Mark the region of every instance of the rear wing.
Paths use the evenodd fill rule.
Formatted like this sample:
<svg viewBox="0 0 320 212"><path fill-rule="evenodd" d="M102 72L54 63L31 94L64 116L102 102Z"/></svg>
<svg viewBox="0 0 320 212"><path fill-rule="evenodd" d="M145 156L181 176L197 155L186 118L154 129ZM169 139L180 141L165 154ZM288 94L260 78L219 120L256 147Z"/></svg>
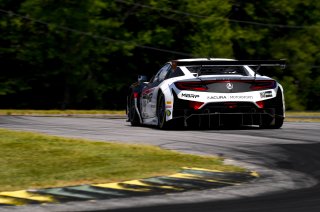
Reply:
<svg viewBox="0 0 320 212"><path fill-rule="evenodd" d="M284 69L286 66L286 60L282 59L280 60L229 60L225 61L219 60L211 60L191 61L183 61L175 60L171 61L172 66L175 70L177 66L238 66L242 65L251 66L256 66L260 67L265 66L263 67L270 66L268 67L274 66L278 66Z"/></svg>

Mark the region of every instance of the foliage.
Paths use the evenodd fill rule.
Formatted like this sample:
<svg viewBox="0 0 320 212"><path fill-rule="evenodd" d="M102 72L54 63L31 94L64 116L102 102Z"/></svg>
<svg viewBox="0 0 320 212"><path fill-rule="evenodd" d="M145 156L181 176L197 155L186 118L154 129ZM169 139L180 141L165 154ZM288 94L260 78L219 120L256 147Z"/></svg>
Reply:
<svg viewBox="0 0 320 212"><path fill-rule="evenodd" d="M286 58L288 62L288 66L283 74L278 74L277 77L284 87L287 106L287 109L301 110L304 109L320 109L319 104L319 94L315 94L315 90L319 90L319 84L313 83L314 79L319 76L319 68L313 69L312 67L317 65L319 61L317 56L320 52L318 47L320 40L318 36L313 35L320 33L320 24L319 2L312 1L288 0L279 0L260 1L258 2L250 0L251 1L240 1L238 12L233 14L233 18L240 19L244 17L256 22L263 23L270 23L282 25L286 27L278 27L271 25L262 26L248 25L237 26L243 34L248 35L235 40L236 46L241 47L240 52L247 58L275 59ZM257 36L257 39L252 39L250 35ZM236 54L237 58L241 56Z"/></svg>
<svg viewBox="0 0 320 212"><path fill-rule="evenodd" d="M87 109L124 109L126 89L138 74L152 75L165 62L172 59L191 57L223 57L241 59L274 59L287 58L289 67L283 72L269 72L284 85L287 109L305 109L320 110L319 48L320 39L318 35L320 30L320 2L309 0L264 0L260 1L248 0L232 1L208 0L202 1L188 0L166 1L145 0L137 2L130 0L85 0L81 1L25 0L0 0L0 63L1 67L0 84L0 108L64 109L68 108Z"/></svg>

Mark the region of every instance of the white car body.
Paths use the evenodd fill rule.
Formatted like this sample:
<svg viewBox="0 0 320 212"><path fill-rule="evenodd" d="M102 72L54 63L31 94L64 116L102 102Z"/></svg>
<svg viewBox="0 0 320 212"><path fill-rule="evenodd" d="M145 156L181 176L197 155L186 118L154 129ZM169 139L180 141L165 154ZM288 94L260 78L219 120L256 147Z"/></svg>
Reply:
<svg viewBox="0 0 320 212"><path fill-rule="evenodd" d="M203 119L209 127L213 122L223 126L223 119L227 119L232 122L234 118L241 119L238 124L245 125L258 125L270 128L281 128L285 115L283 89L281 85L270 77L260 75L250 67L273 66L284 66L286 62L282 60L274 61L238 61L230 59L202 58L197 59L184 59L172 61L165 64L149 82L139 82L131 86L128 97L128 120L134 125L138 124L157 125L162 128L175 120L180 120L184 126L193 125L197 122L195 125L203 125ZM130 100L130 95L134 97L135 103ZM271 108L265 108L266 105ZM179 105L183 105L181 109Z"/></svg>

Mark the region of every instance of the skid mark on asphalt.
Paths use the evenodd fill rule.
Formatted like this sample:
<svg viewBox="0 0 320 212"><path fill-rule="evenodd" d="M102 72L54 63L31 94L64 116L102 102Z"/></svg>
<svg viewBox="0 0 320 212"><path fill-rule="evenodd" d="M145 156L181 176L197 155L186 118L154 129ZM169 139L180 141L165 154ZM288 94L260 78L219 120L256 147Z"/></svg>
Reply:
<svg viewBox="0 0 320 212"><path fill-rule="evenodd" d="M185 167L178 173L166 176L154 177L136 180L125 181L116 183L95 184L42 189L32 190L25 190L5 192L0 192L0 206L17 206L29 204L60 203L71 201L79 201L105 199L119 198L152 195L181 192L191 190L199 190L219 188L229 186L243 184L260 176L255 172L246 172L242 173L234 172L223 172L215 170L211 170L198 168L189 168Z"/></svg>

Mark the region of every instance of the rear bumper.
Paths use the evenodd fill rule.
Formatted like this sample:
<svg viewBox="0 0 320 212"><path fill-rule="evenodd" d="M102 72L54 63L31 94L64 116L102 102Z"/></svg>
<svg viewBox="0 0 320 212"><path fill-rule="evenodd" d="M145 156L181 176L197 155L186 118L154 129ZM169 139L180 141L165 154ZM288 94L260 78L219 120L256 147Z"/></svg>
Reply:
<svg viewBox="0 0 320 212"><path fill-rule="evenodd" d="M211 126L216 125L220 126L233 124L240 125L261 125L265 122L272 122L276 116L283 118L283 113L279 113L276 109L282 106L278 104L275 97L274 99L264 101L264 108L259 108L254 102L225 102L211 103L207 104L199 110L195 110L190 108L189 101L179 99L174 102L173 119L180 119L184 121L184 125L187 126L193 125L194 126L204 126L202 125Z"/></svg>
<svg viewBox="0 0 320 212"><path fill-rule="evenodd" d="M182 117L176 117L178 118L182 118L184 122L184 126L196 126L194 125L201 126L212 126L235 125L262 125L263 121L267 120L272 121L276 115L271 113L199 113L191 113L193 114L189 114Z"/></svg>

